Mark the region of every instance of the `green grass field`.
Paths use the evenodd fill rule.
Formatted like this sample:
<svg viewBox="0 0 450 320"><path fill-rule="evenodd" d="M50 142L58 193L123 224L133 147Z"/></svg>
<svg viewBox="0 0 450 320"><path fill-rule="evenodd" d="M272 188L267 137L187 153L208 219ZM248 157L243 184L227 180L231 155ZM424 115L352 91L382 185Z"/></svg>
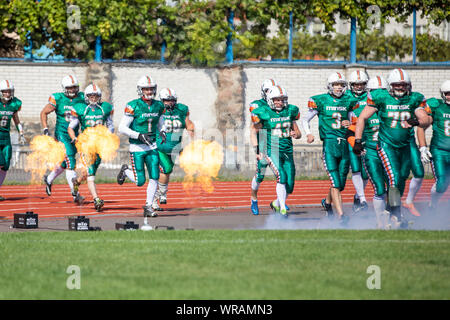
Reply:
<svg viewBox="0 0 450 320"><path fill-rule="evenodd" d="M0 299L227 299L450 299L450 231L429 231L281 230L189 230L161 231L148 232L138 231L67 232L13 232L0 234ZM366 271L370 265L379 265L381 273L381 289L369 290L366 285L367 279L373 274ZM80 289L67 289L66 284L71 274L67 273L67 268L72 265L80 266Z"/></svg>

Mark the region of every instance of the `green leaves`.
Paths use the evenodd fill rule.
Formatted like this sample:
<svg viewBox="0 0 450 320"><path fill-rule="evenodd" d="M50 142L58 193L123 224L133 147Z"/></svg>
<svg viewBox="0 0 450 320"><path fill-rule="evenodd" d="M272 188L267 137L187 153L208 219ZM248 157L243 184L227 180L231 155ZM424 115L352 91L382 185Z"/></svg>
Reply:
<svg viewBox="0 0 450 320"><path fill-rule="evenodd" d="M307 0L303 1L293 0L171 0L65 0L12 0L0 2L0 29L8 34L15 33L21 37L15 42L23 47L27 44L27 33L33 38L33 49L45 44L54 49L54 53L70 58L89 60L95 56L95 40L98 35L102 37L102 58L123 59L159 59L163 40L167 45L164 59L178 64L187 62L194 65L213 66L225 61L225 41L231 31L236 44L235 57L241 58L273 56L287 58L287 32L289 28L289 15L292 11L295 30L299 30L313 17L320 18L327 31L333 31L337 15L344 19L357 18L360 31L358 53L361 58L397 59L411 52L406 40L394 36L388 39L366 31L374 20L374 13L368 9L375 5L379 8L377 17L382 25L389 18L404 21L415 8L436 25L445 20L450 21L450 13L447 0ZM348 53L348 41L338 35L333 39L328 35L321 39L298 34L294 40L294 56L301 57L319 55L325 57L346 57ZM422 37L417 43L427 43L428 50L418 44L418 54L428 59L444 59L447 51L448 43L439 42L437 38ZM270 40L267 36L273 19L279 27L280 36ZM234 24L233 30L227 21L230 9L234 11ZM0 50L10 45L12 41L1 41Z"/></svg>

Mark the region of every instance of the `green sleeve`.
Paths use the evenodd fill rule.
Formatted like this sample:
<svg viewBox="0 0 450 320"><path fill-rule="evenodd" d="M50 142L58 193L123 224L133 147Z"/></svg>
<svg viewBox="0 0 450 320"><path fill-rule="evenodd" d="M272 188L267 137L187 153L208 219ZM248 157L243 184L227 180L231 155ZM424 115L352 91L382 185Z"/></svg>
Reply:
<svg viewBox="0 0 450 320"><path fill-rule="evenodd" d="M291 109L290 111L291 120L294 121L298 120L300 116L299 108L298 107L294 105L290 105Z"/></svg>

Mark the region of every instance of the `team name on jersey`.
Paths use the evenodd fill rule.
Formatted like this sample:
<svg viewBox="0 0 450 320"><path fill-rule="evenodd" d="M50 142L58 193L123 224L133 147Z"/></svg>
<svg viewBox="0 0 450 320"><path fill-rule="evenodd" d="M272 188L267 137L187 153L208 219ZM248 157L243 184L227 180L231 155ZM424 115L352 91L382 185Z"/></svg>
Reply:
<svg viewBox="0 0 450 320"><path fill-rule="evenodd" d="M376 119L372 119L370 120L370 124L379 124L379 119L378 118Z"/></svg>
<svg viewBox="0 0 450 320"><path fill-rule="evenodd" d="M367 102L365 101L362 101L358 102L359 107L367 105Z"/></svg>
<svg viewBox="0 0 450 320"><path fill-rule="evenodd" d="M142 114L141 116L145 118L157 117L159 114L157 113L142 113Z"/></svg>
<svg viewBox="0 0 450 320"><path fill-rule="evenodd" d="M290 119L290 117L282 117L278 118L271 118L270 121L272 122L276 122L289 121Z"/></svg>
<svg viewBox="0 0 450 320"><path fill-rule="evenodd" d="M87 115L86 114L85 119L90 120L102 119L104 117L101 115Z"/></svg>
<svg viewBox="0 0 450 320"><path fill-rule="evenodd" d="M331 111L347 111L347 108L346 107L338 106L326 106L326 108L324 109Z"/></svg>
<svg viewBox="0 0 450 320"><path fill-rule="evenodd" d="M408 110L410 109L410 105L386 105L386 109L393 110Z"/></svg>
<svg viewBox="0 0 450 320"><path fill-rule="evenodd" d="M450 118L450 114L448 113L443 113L442 116L444 118Z"/></svg>
<svg viewBox="0 0 450 320"><path fill-rule="evenodd" d="M0 111L0 115L4 115L9 116L13 115L15 113L12 111Z"/></svg>

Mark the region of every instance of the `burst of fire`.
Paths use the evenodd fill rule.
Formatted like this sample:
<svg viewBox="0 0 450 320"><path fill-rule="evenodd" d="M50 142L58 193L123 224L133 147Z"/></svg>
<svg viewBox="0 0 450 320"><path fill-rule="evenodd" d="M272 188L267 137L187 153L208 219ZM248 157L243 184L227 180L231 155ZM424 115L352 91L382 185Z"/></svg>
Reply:
<svg viewBox="0 0 450 320"><path fill-rule="evenodd" d="M26 166L25 170L31 172L31 183L35 184L40 182L47 170L52 170L63 162L65 155L65 148L63 143L57 141L52 137L44 135L38 135L33 138L30 143L30 148L32 152L26 157Z"/></svg>
<svg viewBox="0 0 450 320"><path fill-rule="evenodd" d="M118 136L110 132L104 125L98 125L94 127L89 127L84 130L78 137L75 145L79 153L83 155L87 165L91 165L95 160L97 153L102 160L107 162L111 161L115 158L117 154L117 150L120 144L120 140Z"/></svg>
<svg viewBox="0 0 450 320"><path fill-rule="evenodd" d="M214 189L212 182L212 178L216 178L223 162L223 149L221 145L215 141L195 140L185 147L179 157L180 163L180 167L185 171L186 175L183 182L183 187L185 191L189 193L197 183L205 192L212 193Z"/></svg>

